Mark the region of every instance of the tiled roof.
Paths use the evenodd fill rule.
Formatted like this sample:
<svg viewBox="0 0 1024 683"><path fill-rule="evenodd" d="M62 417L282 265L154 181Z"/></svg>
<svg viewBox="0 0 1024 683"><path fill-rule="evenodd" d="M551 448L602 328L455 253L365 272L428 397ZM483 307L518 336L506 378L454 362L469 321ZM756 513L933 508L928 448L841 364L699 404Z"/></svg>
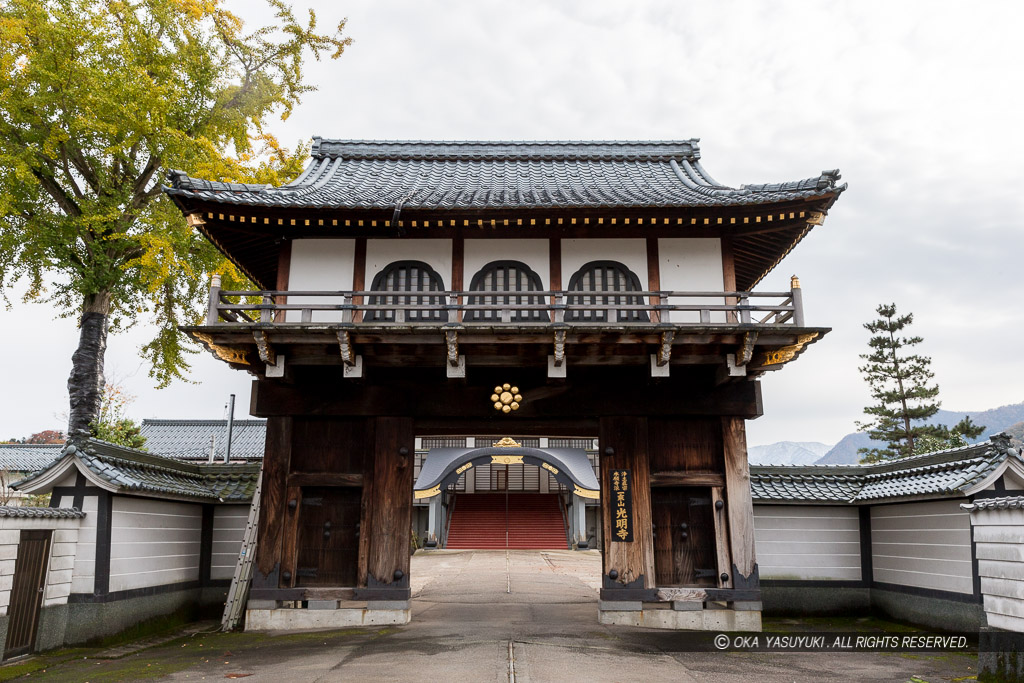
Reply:
<svg viewBox="0 0 1024 683"><path fill-rule="evenodd" d="M227 420L195 420L143 419L140 432L146 439L146 448L148 452L176 459L207 462L211 447L211 436L215 441L215 452L217 461L222 461L227 441ZM266 427L265 421L256 419L235 419L232 430L231 460L259 460L263 458Z"/></svg>
<svg viewBox="0 0 1024 683"><path fill-rule="evenodd" d="M84 518L87 513L77 508L26 507L17 506L0 506L0 517L35 518Z"/></svg>
<svg viewBox="0 0 1024 683"><path fill-rule="evenodd" d="M63 447L63 444L0 444L0 469L12 472L32 472L47 466L59 456Z"/></svg>
<svg viewBox="0 0 1024 683"><path fill-rule="evenodd" d="M252 498L260 468L259 463L211 464L185 462L127 448L93 439L84 442L81 447L71 446L65 449L63 458L44 470L37 472L13 484L18 489L43 476L48 470L61 464L69 455L117 492L164 495L213 502L248 502Z"/></svg>
<svg viewBox="0 0 1024 683"><path fill-rule="evenodd" d="M981 483L1009 458L1024 466L1021 456L997 436L989 442L888 462L863 465L816 465L794 466L750 465L751 494L756 502L816 502L859 503L927 496L945 497L965 495L965 491Z"/></svg>
<svg viewBox="0 0 1024 683"><path fill-rule="evenodd" d="M392 209L399 205L406 209L483 209L747 206L805 199L843 192L837 169L801 181L728 187L717 182L701 167L698 141L497 142L314 140L311 163L295 181L282 187L201 180L172 170L170 195L239 205L303 208Z"/></svg>
<svg viewBox="0 0 1024 683"><path fill-rule="evenodd" d="M960 505L965 510L976 511L1002 509L1024 509L1024 496L1011 496L1009 497L1004 497L981 499L976 499L973 503Z"/></svg>

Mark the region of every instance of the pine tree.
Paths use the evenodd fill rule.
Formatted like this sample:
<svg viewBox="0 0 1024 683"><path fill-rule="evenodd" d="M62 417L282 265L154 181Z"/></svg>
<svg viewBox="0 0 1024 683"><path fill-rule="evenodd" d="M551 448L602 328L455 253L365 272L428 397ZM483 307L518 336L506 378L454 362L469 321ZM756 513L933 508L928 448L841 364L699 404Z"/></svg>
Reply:
<svg viewBox="0 0 1024 683"><path fill-rule="evenodd" d="M879 305L875 312L881 317L863 326L873 335L868 342L872 352L859 356L868 363L859 368L869 385L872 398L876 403L864 408L864 413L873 417L869 421L857 423L858 430L867 432L872 440L886 442L886 448L859 449L865 462L875 462L911 456L915 451L915 440L923 436L942 437L946 429L941 426L923 424L922 421L936 414L940 406L938 399L939 386L930 383L935 374L930 370L930 357L913 354L909 351L924 340L919 336L902 336L903 330L913 323L913 314L898 315L896 305Z"/></svg>

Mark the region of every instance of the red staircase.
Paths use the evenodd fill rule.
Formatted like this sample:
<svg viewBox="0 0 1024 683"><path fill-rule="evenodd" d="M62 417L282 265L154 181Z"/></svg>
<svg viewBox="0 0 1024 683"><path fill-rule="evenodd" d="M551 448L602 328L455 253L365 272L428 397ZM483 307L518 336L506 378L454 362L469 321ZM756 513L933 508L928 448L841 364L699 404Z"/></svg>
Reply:
<svg viewBox="0 0 1024 683"><path fill-rule="evenodd" d="M501 493L457 494L450 523L446 545L447 549L568 549L565 524L557 494L507 493L508 541L506 546L506 493Z"/></svg>

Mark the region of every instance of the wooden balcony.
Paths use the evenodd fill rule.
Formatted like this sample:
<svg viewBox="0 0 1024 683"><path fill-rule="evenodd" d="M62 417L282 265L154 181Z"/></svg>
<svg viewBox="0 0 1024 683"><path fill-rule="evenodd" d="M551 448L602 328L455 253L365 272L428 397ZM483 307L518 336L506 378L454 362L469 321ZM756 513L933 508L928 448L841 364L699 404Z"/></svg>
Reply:
<svg viewBox="0 0 1024 683"><path fill-rule="evenodd" d="M723 364L733 376L745 376L749 370L775 370L829 330L805 326L800 282L793 277L789 292L695 291L331 291L221 290L216 279L211 289L205 325L182 328L225 360L237 366L254 365L257 357L266 367L276 367L279 354L300 365L341 364L354 368L360 355L373 356L375 364L394 366L424 365L444 358L450 368L464 367L467 356L471 365L544 364L557 376L565 364L624 365L650 362L654 376L676 364Z"/></svg>

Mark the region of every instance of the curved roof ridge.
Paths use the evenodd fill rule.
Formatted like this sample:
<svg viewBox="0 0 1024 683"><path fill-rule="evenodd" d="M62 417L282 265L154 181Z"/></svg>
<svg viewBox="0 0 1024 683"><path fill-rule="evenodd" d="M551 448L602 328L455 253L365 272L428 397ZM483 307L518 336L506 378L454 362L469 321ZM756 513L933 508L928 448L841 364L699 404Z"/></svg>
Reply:
<svg viewBox="0 0 1024 683"><path fill-rule="evenodd" d="M315 136L310 155L317 159L343 157L348 159L361 158L371 159L416 158L442 159L493 158L561 159L574 158L667 158L671 157L700 158L698 138L680 140L498 140L398 140L334 139Z"/></svg>

